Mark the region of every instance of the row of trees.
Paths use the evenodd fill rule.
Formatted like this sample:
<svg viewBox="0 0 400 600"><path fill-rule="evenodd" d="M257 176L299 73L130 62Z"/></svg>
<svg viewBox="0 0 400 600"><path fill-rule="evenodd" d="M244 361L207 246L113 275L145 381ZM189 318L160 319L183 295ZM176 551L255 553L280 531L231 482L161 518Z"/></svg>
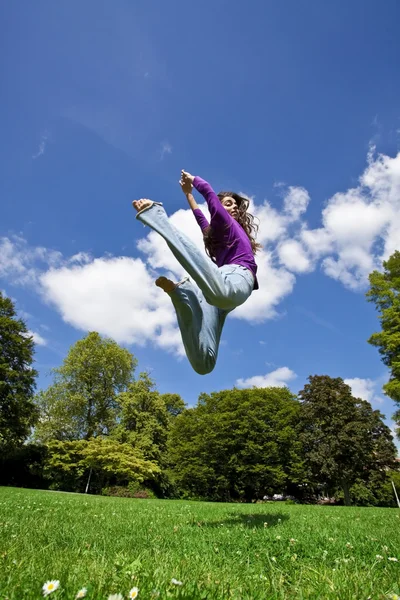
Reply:
<svg viewBox="0 0 400 600"><path fill-rule="evenodd" d="M128 350L93 331L73 345L62 365L53 372L53 383L34 397L33 342L23 321L17 318L12 301L0 294L0 483L36 486L97 493L111 488L124 491L144 487L161 497L187 497L231 501L251 501L276 492L286 492L304 500L321 492L361 504L392 505L394 498L390 485L393 478L400 484L393 439L382 414L365 401L352 396L351 389L341 379L314 375L296 397L286 388L232 389L201 395L196 406L188 409L178 394L160 394L147 372L135 377L136 359ZM396 253L384 266L384 273L371 273L368 297L381 312L382 332L371 337L370 342L378 346L385 362L391 370L391 378L384 391L399 402L400 350L400 253Z"/></svg>

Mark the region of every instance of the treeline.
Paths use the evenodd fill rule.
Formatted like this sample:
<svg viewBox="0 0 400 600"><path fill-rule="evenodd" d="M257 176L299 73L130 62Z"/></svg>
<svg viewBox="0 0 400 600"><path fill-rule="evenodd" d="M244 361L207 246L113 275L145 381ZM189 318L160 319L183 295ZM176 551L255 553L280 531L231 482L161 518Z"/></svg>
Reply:
<svg viewBox="0 0 400 600"><path fill-rule="evenodd" d="M71 347L62 365L53 371L53 382L48 388L34 395L36 373L32 367L34 344L23 321L17 318L12 301L0 293L0 484L72 491L146 497L202 499L216 501L252 502L277 493L289 495L303 502L314 502L321 496L335 497L338 502L368 506L395 506L392 480L400 491L399 465L391 432L383 421L383 415L364 400L354 397L342 379L321 375L310 376L306 385L295 395L286 388L231 389L200 395L196 406L188 408L178 394L161 394L147 372L136 375L137 361L130 351L93 331ZM393 370L388 391L397 394L396 349L390 336L400 321L398 295L392 291L400 286L400 254L396 253L385 266L384 274L371 274L370 299L374 300L383 316L382 334L374 334L370 341L379 346L382 356L390 343L391 353L386 362Z"/></svg>

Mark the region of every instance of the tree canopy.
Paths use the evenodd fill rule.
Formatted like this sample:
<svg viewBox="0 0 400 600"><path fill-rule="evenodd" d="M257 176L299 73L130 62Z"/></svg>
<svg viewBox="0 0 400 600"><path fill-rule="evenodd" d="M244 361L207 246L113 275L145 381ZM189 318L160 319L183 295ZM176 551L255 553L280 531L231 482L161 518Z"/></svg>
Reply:
<svg viewBox="0 0 400 600"><path fill-rule="evenodd" d="M309 376L309 383L298 393L301 404L301 439L303 446L304 457L308 471L308 478L318 484L322 483L331 488L340 487L344 491L345 504L350 504L350 488L360 476L376 471L385 474L385 469L395 465L396 448L393 442L390 430L383 422L383 416L379 411L373 410L370 403L352 396L351 388L340 378L332 378L328 376Z"/></svg>
<svg viewBox="0 0 400 600"><path fill-rule="evenodd" d="M389 259L383 263L384 272L374 271L369 275L370 288L367 294L368 301L373 302L380 315L381 331L371 335L368 342L378 348L383 362L390 370L390 380L383 387L386 394L400 406L400 252L396 251ZM400 407L394 415L398 428L400 426ZM397 432L400 437L400 429Z"/></svg>
<svg viewBox="0 0 400 600"><path fill-rule="evenodd" d="M200 395L197 407L187 410L174 421L169 441L170 459L173 470L173 476L179 486L194 496L217 500L243 499L248 501L284 489L289 480L293 483L300 482L304 474L297 428L300 406L287 388L256 388L243 390L235 389Z"/></svg>
<svg viewBox="0 0 400 600"><path fill-rule="evenodd" d="M111 339L103 338L96 332L92 332L72 346L62 365L54 370L54 383L46 390L39 393L35 399L40 412L41 418L36 428L36 438L44 442L52 439L65 440L89 439L102 435L108 435L115 426L118 412L118 395L128 389L129 384L133 381L133 375L137 362L134 356Z"/></svg>
<svg viewBox="0 0 400 600"><path fill-rule="evenodd" d="M36 421L38 413L33 400L35 388L35 380L37 373L32 366L34 350L34 343L23 320L17 318L13 301L0 292L0 450L8 449L21 443L26 439Z"/></svg>

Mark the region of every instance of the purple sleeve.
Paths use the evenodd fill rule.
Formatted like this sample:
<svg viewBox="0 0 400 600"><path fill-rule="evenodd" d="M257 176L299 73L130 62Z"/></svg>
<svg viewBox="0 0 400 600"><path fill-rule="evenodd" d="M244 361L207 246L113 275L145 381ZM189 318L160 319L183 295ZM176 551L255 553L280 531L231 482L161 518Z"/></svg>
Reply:
<svg viewBox="0 0 400 600"><path fill-rule="evenodd" d="M196 190L203 196L207 203L209 210L211 218L211 224L213 221L218 222L221 224L230 224L232 219L232 218L226 210L222 205L217 195L212 188L209 183L197 176L194 179L193 184Z"/></svg>
<svg viewBox="0 0 400 600"><path fill-rule="evenodd" d="M207 219L199 208L192 210L197 222L203 232L209 225Z"/></svg>

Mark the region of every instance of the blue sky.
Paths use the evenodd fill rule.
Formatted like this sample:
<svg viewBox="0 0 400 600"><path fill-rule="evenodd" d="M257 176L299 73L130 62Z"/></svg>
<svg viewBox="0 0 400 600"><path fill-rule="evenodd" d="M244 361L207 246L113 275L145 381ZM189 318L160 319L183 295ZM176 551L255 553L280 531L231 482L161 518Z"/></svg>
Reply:
<svg viewBox="0 0 400 600"><path fill-rule="evenodd" d="M190 406L201 393L235 386L286 384L296 393L313 373L348 379L355 393L367 398L389 418L395 407L380 391L388 376L376 350L365 341L379 326L375 310L365 299L368 273L400 245L400 227L394 216L400 212L400 42L398 34L400 7L397 0L339 2L249 2L206 0L201 3L151 1L77 2L23 1L3 6L0 24L2 45L1 78L0 186L2 206L0 226L0 287L13 298L37 341L38 387L48 386L50 368L59 365L71 345L89 330L98 330L130 348L139 360L138 370L150 369L161 392L179 392ZM130 200L144 196L162 201L175 223L201 244L199 232L177 183L182 167L209 180L216 189L231 188L252 197L252 210L260 219L260 240L265 248L259 258L260 290L227 320L217 366L211 375L195 375L184 357L170 301L152 282L158 274L182 274L163 243L135 220Z"/></svg>

